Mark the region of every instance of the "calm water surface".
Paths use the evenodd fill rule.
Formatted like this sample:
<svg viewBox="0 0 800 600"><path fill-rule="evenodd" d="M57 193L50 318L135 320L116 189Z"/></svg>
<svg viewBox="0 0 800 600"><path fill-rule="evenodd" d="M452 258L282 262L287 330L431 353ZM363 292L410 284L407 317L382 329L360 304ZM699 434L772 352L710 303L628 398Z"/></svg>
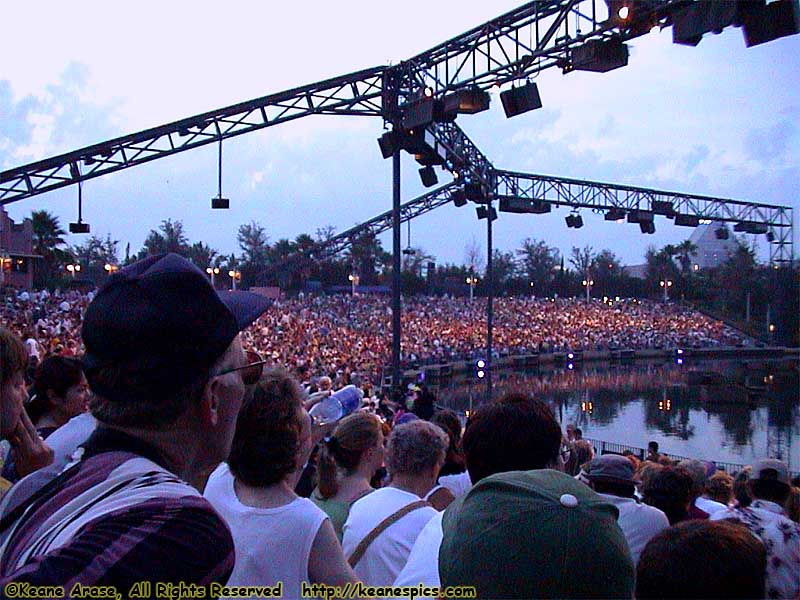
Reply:
<svg viewBox="0 0 800 600"><path fill-rule="evenodd" d="M524 390L550 402L563 427L571 421L583 430L583 437L645 448L649 440L656 440L663 452L702 459L744 464L765 456L779 457L788 462L792 471L800 471L800 384L797 360L698 361L686 358L681 365L674 360L659 362L619 364L578 364L523 372L509 371L495 374L494 397L511 390ZM435 387L440 403L463 413L485 401L485 383L471 376ZM706 373L706 385L697 385L698 373Z"/></svg>

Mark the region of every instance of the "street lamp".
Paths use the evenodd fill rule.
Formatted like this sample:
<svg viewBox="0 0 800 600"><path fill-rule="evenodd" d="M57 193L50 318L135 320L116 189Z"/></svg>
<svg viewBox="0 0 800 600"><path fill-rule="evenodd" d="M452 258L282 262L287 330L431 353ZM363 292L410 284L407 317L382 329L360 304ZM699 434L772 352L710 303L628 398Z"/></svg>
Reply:
<svg viewBox="0 0 800 600"><path fill-rule="evenodd" d="M217 267L207 267L206 270L207 274L209 274L212 285L212 287L215 287L215 276L219 274L221 270Z"/></svg>
<svg viewBox="0 0 800 600"><path fill-rule="evenodd" d="M470 287L470 300L472 301L474 297L474 288L477 283L478 283L478 279L473 276L471 276L466 278L466 282Z"/></svg>
<svg viewBox="0 0 800 600"><path fill-rule="evenodd" d="M348 279L351 283L351 295L354 296L355 294L355 289L358 284L359 286L359 282L360 278L359 275L353 274L349 274Z"/></svg>
<svg viewBox="0 0 800 600"><path fill-rule="evenodd" d="M663 298L664 302L668 302L668 289L673 285L673 281L671 280L661 280L659 283L660 285L663 289Z"/></svg>
<svg viewBox="0 0 800 600"><path fill-rule="evenodd" d="M71 275L74 280L76 273L80 272L82 267L78 264L68 264L67 266L66 264L66 269Z"/></svg>
<svg viewBox="0 0 800 600"><path fill-rule="evenodd" d="M106 263L104 266L104 270L110 275L119 270L119 266L114 264Z"/></svg>
<svg viewBox="0 0 800 600"><path fill-rule="evenodd" d="M237 281L241 279L241 272L237 270L228 270L228 274L231 279L232 290L236 291L237 287Z"/></svg>
<svg viewBox="0 0 800 600"><path fill-rule="evenodd" d="M591 288L594 284L594 281L591 279L585 279L582 281L582 285L586 288L586 302L588 303L590 299L590 292Z"/></svg>

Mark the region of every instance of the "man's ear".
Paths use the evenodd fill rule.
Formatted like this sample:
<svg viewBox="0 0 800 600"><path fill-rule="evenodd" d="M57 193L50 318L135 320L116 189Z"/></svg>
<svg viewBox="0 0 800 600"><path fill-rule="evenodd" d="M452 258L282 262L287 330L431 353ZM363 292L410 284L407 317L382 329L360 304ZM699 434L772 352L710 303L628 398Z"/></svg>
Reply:
<svg viewBox="0 0 800 600"><path fill-rule="evenodd" d="M202 423L213 427L219 423L219 411L220 407L219 390L221 383L219 377L212 377L204 387L199 404L199 417Z"/></svg>

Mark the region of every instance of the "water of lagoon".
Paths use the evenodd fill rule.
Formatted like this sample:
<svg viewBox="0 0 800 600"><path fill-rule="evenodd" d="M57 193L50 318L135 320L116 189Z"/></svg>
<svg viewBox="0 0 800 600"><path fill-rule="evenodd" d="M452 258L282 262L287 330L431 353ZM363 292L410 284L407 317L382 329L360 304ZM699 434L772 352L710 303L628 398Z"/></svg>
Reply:
<svg viewBox="0 0 800 600"><path fill-rule="evenodd" d="M800 364L796 359L769 361L760 360L718 361L685 359L682 364L673 359L656 362L617 364L581 364L547 367L523 372L510 370L494 373L494 399L506 391L525 391L549 402L563 426L574 422L586 438L645 448L650 440L658 441L661 451L674 455L746 465L764 456L779 457L789 463L791 470L800 472ZM480 405L486 398L486 384L472 375L433 387L441 404L463 413ZM724 376L724 383L712 385L695 385L689 372L713 372Z"/></svg>

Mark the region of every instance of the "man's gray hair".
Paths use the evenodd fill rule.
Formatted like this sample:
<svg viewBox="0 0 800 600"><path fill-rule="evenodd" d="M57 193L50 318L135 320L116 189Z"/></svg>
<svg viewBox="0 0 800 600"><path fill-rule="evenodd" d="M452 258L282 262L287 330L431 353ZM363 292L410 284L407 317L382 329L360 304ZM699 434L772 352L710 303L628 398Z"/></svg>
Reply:
<svg viewBox="0 0 800 600"><path fill-rule="evenodd" d="M416 420L395 427L390 434L387 450L386 464L390 474L418 474L431 468L443 461L449 444L449 439L447 435L440 427L423 420Z"/></svg>

